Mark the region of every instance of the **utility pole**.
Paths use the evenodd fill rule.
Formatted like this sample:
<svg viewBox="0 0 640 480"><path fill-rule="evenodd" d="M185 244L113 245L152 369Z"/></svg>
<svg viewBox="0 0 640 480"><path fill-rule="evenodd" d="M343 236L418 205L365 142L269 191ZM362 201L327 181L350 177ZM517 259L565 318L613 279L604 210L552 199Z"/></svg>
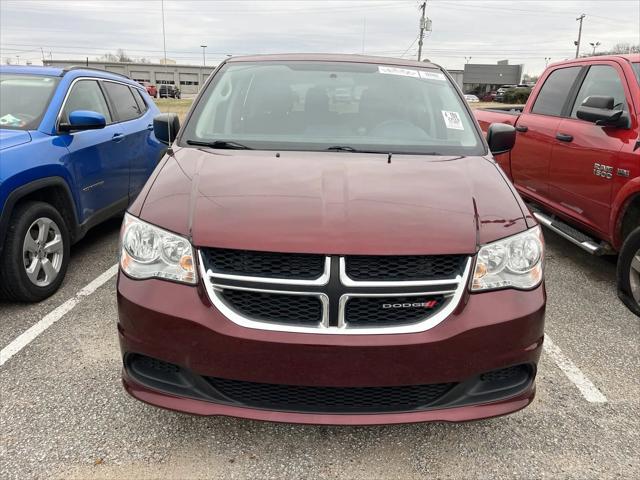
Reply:
<svg viewBox="0 0 640 480"><path fill-rule="evenodd" d="M206 50L207 45L201 45L201 47L203 50L203 67L207 66L206 65L205 52L205 48Z"/></svg>
<svg viewBox="0 0 640 480"><path fill-rule="evenodd" d="M422 51L423 44L424 32L426 24L425 14L426 4L426 0L424 0L420 7L422 13L421 14L419 34L419 42L418 57L418 61L422 60L421 59Z"/></svg>
<svg viewBox="0 0 640 480"><path fill-rule="evenodd" d="M45 56L44 51L42 47L40 47L42 55L42 63L44 67L45 64Z"/></svg>
<svg viewBox="0 0 640 480"><path fill-rule="evenodd" d="M575 58L578 58L580 49L581 36L583 21L586 15L583 13L575 20L580 22L579 29L578 40L573 43L576 45L576 53Z"/></svg>

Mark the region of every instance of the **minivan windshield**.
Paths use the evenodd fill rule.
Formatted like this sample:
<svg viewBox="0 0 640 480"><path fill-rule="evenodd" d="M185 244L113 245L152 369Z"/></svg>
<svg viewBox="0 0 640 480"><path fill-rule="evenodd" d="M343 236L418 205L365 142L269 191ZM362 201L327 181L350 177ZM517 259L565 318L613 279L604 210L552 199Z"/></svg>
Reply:
<svg viewBox="0 0 640 480"><path fill-rule="evenodd" d="M283 62L232 62L222 67L199 99L180 139L181 146L210 144L213 148L241 148L283 150L323 150L444 155L483 155L485 150L463 101L449 79L438 69L346 62L287 61Z"/></svg>
<svg viewBox="0 0 640 480"><path fill-rule="evenodd" d="M40 122L59 79L51 76L14 74L0 73L0 128L26 130L37 128Z"/></svg>

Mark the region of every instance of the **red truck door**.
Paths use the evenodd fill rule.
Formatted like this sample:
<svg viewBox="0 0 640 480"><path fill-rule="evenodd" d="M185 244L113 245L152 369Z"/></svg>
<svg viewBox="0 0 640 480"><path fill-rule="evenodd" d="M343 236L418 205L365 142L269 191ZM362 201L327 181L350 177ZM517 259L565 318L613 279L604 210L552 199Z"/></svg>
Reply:
<svg viewBox="0 0 640 480"><path fill-rule="evenodd" d="M555 136L561 120L562 111L573 85L581 70L581 65L555 69L547 76L541 89L537 95L531 108L524 111L517 120L516 126L518 137L514 148L511 154L511 170L514 182L525 195L544 201L548 195L548 182L549 170Z"/></svg>
<svg viewBox="0 0 640 480"><path fill-rule="evenodd" d="M591 229L606 235L608 231L611 206L612 186L616 176L619 153L625 142L628 143L630 131L622 128L600 126L577 118L576 111L587 97L593 95L612 96L616 107L629 112L631 99L622 69L615 62L603 61L595 64L591 63L572 104L566 112L567 117L561 120L554 140L549 173L549 198L558 210L576 219Z"/></svg>

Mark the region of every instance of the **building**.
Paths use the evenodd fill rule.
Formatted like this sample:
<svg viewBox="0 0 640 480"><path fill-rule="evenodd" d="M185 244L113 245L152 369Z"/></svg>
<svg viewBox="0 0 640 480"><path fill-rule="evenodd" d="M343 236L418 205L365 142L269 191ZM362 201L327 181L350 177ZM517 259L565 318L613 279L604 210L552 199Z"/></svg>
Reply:
<svg viewBox="0 0 640 480"><path fill-rule="evenodd" d="M495 64L465 64L463 75L463 83L462 88L465 93L472 93L477 94L495 90L503 85L516 85L521 83L523 69L523 65L509 65L507 60L503 60Z"/></svg>
<svg viewBox="0 0 640 480"><path fill-rule="evenodd" d="M465 87L463 85L464 83L463 79L464 75L464 71L462 70L458 70L446 69L447 73L449 73L458 86L462 89Z"/></svg>
<svg viewBox="0 0 640 480"><path fill-rule="evenodd" d="M200 87L211 73L215 67L177 64L145 63L128 63L76 60L44 60L45 66L64 67L78 65L105 70L126 75L136 81L141 82L147 82L155 85L168 84L178 86L183 94L194 94L198 92ZM446 70L465 93L481 93L497 89L502 85L520 84L524 65L509 65L507 59L494 64L466 64L463 70Z"/></svg>
<svg viewBox="0 0 640 480"><path fill-rule="evenodd" d="M148 63L128 63L97 61L69 60L45 60L43 65L56 67L83 66L104 70L125 75L138 82L146 82L155 85L167 84L178 86L183 94L194 94L198 92L200 87L215 68L210 66L204 67L191 65Z"/></svg>

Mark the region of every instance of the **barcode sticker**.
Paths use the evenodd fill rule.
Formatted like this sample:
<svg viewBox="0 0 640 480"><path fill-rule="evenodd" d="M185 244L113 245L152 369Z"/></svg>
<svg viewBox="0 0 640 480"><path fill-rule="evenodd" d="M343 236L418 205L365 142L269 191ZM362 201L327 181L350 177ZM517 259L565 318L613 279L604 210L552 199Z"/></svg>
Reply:
<svg viewBox="0 0 640 480"><path fill-rule="evenodd" d="M452 111L441 111L445 122L446 128L451 129L460 130L464 130L464 127L462 123L461 118L458 112Z"/></svg>
<svg viewBox="0 0 640 480"><path fill-rule="evenodd" d="M396 75L412 77L419 78L420 76L417 70L408 69L395 67L383 66L378 66L379 73Z"/></svg>
<svg viewBox="0 0 640 480"><path fill-rule="evenodd" d="M446 81L446 78L444 74L440 72L424 71L422 69L419 73L420 77L423 79L431 80Z"/></svg>

